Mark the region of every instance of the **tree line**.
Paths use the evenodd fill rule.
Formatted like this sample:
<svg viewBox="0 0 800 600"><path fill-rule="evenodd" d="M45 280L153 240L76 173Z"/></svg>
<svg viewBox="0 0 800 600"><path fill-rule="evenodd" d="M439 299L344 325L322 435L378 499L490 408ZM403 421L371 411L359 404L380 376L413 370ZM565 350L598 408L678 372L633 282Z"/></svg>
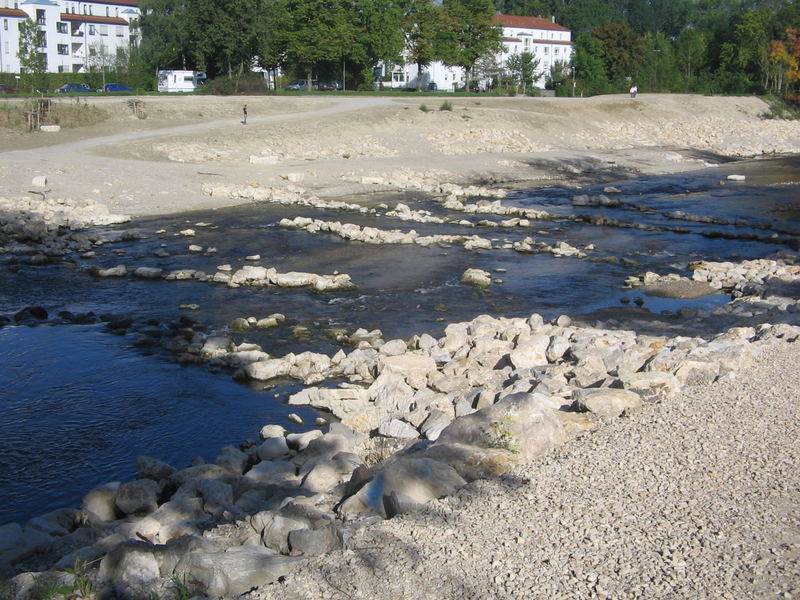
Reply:
<svg viewBox="0 0 800 600"><path fill-rule="evenodd" d="M623 91L634 82L645 92L758 93L797 94L800 75L800 4L789 0L139 0L141 41L129 58L131 75L151 79L156 68L195 69L234 82L257 66L266 70L280 69L292 77L344 80L347 89L371 89L379 64L416 63L422 70L434 60L465 68L472 78L482 77L501 82L491 59L500 44L500 31L490 23L495 13L552 18L573 31L574 48L572 64L558 64L548 72L546 84L560 93L589 95ZM532 66L524 60L518 71L529 73Z"/></svg>

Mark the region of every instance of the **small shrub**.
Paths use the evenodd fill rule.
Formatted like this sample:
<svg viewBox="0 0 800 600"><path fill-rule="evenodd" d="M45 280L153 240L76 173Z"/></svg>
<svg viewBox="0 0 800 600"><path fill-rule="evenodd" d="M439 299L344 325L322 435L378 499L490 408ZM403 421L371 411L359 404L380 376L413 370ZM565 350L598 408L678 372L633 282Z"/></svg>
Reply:
<svg viewBox="0 0 800 600"><path fill-rule="evenodd" d="M421 104L419 108L419 110L425 113L430 112L430 109L425 104Z"/></svg>
<svg viewBox="0 0 800 600"><path fill-rule="evenodd" d="M440 106L439 110L442 111L452 111L453 109L452 104L448 101L444 101Z"/></svg>
<svg viewBox="0 0 800 600"><path fill-rule="evenodd" d="M173 576L170 585L170 590L172 593L173 600L189 600L193 595L184 582L180 580L177 576Z"/></svg>
<svg viewBox="0 0 800 600"><path fill-rule="evenodd" d="M490 430L488 443L490 447L505 450L513 454L518 454L519 452L516 441L511 433L509 429L512 419L508 415L496 421L490 422Z"/></svg>

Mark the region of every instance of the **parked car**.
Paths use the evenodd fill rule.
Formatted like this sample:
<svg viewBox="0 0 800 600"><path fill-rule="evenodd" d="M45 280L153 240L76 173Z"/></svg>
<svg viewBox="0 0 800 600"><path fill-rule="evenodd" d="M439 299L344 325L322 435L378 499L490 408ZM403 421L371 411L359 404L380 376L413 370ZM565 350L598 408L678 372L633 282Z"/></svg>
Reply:
<svg viewBox="0 0 800 600"><path fill-rule="evenodd" d="M317 86L317 89L321 91L338 91L342 89L341 83L337 82L328 82L320 81Z"/></svg>
<svg viewBox="0 0 800 600"><path fill-rule="evenodd" d="M286 88L287 90L298 91L304 91L308 89L307 83L307 79L297 79L288 84ZM313 79L311 89L318 89L319 82Z"/></svg>
<svg viewBox="0 0 800 600"><path fill-rule="evenodd" d="M92 91L88 84L81 83L67 83L56 89L56 93L86 93Z"/></svg>
<svg viewBox="0 0 800 600"><path fill-rule="evenodd" d="M428 87L428 91L438 91L438 86L436 82L429 82Z"/></svg>
<svg viewBox="0 0 800 600"><path fill-rule="evenodd" d="M0 84L0 94L14 94L18 93L18 90L6 85L2 84Z"/></svg>
<svg viewBox="0 0 800 600"><path fill-rule="evenodd" d="M134 91L130 88L118 83L106 83L103 88L96 90L99 92L129 92Z"/></svg>

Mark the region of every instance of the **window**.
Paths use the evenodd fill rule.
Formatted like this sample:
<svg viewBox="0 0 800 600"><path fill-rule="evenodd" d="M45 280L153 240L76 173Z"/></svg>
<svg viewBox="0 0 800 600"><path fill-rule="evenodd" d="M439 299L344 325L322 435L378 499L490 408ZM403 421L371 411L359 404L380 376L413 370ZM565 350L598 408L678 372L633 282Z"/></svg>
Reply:
<svg viewBox="0 0 800 600"><path fill-rule="evenodd" d="M94 35L96 34L96 30L95 25L91 25L90 23L89 28L89 32L88 30L89 35Z"/></svg>
<svg viewBox="0 0 800 600"><path fill-rule="evenodd" d="M124 35L124 28L121 26L117 26L116 29L116 36L119 37L123 37Z"/></svg>
<svg viewBox="0 0 800 600"><path fill-rule="evenodd" d="M8 31L8 19L4 19L3 22L3 29L6 31Z"/></svg>
<svg viewBox="0 0 800 600"><path fill-rule="evenodd" d="M98 26L98 30L100 35L104 36L108 35L108 26L104 24L102 24Z"/></svg>
<svg viewBox="0 0 800 600"><path fill-rule="evenodd" d="M63 22L57 22L56 26L57 32L58 33L68 33L68 27L67 23Z"/></svg>
<svg viewBox="0 0 800 600"><path fill-rule="evenodd" d="M109 7L105 7L106 17L109 17L110 16L109 11Z"/></svg>
<svg viewBox="0 0 800 600"><path fill-rule="evenodd" d="M38 25L46 25L46 17L45 10L41 9L37 9L36 12L36 21Z"/></svg>
<svg viewBox="0 0 800 600"><path fill-rule="evenodd" d="M95 47L90 47L89 50L89 56L96 56L97 52L97 51Z"/></svg>
<svg viewBox="0 0 800 600"><path fill-rule="evenodd" d="M65 72L65 67L63 65L59 65L58 68L58 72L61 73Z"/></svg>
<svg viewBox="0 0 800 600"><path fill-rule="evenodd" d="M68 55L69 51L68 46L67 44L58 44L57 47L57 53L60 55Z"/></svg>
<svg viewBox="0 0 800 600"><path fill-rule="evenodd" d="M400 83L406 82L405 81L405 73L400 71L396 72L393 72L392 77L393 75L393 82Z"/></svg>

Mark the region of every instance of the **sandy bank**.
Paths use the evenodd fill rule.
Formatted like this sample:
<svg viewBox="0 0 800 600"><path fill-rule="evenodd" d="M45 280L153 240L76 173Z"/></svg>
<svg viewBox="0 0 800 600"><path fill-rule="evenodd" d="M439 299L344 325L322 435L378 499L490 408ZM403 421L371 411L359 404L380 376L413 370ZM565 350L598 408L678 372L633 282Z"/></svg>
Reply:
<svg viewBox="0 0 800 600"><path fill-rule="evenodd" d="M392 189L388 186L353 183L360 178L382 177L402 169L452 182L539 185L579 185L587 181L620 179L642 173L666 173L702 168L734 157L800 152L800 123L760 118L769 108L761 99L658 95L643 95L635 100L615 96L585 99L524 98L451 98L452 110L439 110L444 98L405 99L360 97L176 98L144 99L146 119L137 119L122 99L92 99L110 113L110 119L87 129L27 134L0 133L2 196L15 197L29 193L33 177L45 174L47 195L75 199L89 198L106 204L113 212L137 215L163 214L241 204L241 199L203 196L202 184L244 185L284 189L298 180L307 192L330 198ZM248 102L249 125L240 124L242 103Z"/></svg>

